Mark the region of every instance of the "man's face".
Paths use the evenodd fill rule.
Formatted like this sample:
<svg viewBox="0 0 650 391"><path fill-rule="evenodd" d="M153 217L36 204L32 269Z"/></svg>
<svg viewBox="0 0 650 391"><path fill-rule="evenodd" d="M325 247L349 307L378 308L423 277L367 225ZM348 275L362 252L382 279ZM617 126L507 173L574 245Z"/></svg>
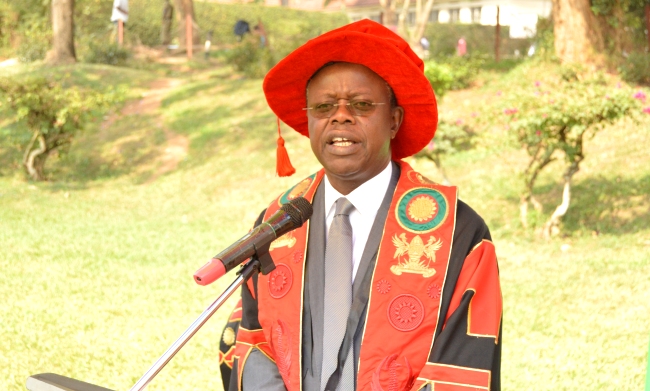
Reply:
<svg viewBox="0 0 650 391"><path fill-rule="evenodd" d="M324 168L332 185L343 194L347 194L366 181L381 172L387 165L391 158L390 142L395 136L402 121L403 111L402 107L391 108L390 97L386 82L367 67L358 64L344 63L337 63L322 69L311 81L308 87L307 98L308 108L324 103L340 104L328 118L316 118L313 110L308 110L308 124L311 146L315 155ZM382 104L373 106L370 112L354 116L345 104L359 100Z"/></svg>

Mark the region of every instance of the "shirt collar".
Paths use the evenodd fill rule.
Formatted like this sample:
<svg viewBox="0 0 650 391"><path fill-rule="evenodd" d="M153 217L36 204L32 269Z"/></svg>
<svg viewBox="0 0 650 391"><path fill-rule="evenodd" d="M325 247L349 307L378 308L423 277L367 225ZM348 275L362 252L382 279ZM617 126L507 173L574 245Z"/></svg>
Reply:
<svg viewBox="0 0 650 391"><path fill-rule="evenodd" d="M333 206L340 197L346 197L354 206L357 211L363 216L370 216L376 214L383 200L383 196L389 186L393 168L390 161L386 168L374 177L368 180L352 191L352 192L345 196L333 188L326 174L324 179L325 185L325 211L326 217L333 210Z"/></svg>

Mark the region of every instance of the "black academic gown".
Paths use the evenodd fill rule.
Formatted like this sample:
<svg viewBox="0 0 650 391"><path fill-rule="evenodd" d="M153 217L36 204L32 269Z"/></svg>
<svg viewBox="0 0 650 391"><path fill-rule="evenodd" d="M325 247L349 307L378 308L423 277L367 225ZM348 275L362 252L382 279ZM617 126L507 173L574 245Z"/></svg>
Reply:
<svg viewBox="0 0 650 391"><path fill-rule="evenodd" d="M428 362L487 370L491 371L490 391L500 391L500 381L501 339L479 338L467 335L468 311L472 295L464 294L460 304L447 319L453 293L465 259L472 249L483 240L490 240L488 228L480 216L464 203L458 200L455 230L446 283L444 289L435 341L429 355ZM314 214L311 219L305 280L302 345L303 349L303 389L307 391L320 391L320 370L322 361L324 270L323 266L325 235L324 186L322 182L314 198ZM354 364L358 362L362 334L375 259L382 235L383 227L400 171L397 165L393 163L393 176L368 239L353 286L353 302L350 317L358 327L347 330L346 337L353 344ZM275 364L255 348L247 360L243 374L244 391L285 391L284 384ZM250 330L262 328L257 317L257 303L246 285L242 288L242 312L241 325ZM222 364L222 374L225 390L237 391L237 360L235 359L232 367ZM257 287L257 276L253 276L253 286ZM232 371L232 380L225 378ZM261 223L264 211L256 223ZM428 384L423 390L432 390Z"/></svg>

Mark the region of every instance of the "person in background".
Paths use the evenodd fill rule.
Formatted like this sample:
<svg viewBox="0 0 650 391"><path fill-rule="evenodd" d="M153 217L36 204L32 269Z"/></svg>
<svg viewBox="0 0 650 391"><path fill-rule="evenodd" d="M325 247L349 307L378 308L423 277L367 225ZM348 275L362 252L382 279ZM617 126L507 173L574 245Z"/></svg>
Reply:
<svg viewBox="0 0 650 391"><path fill-rule="evenodd" d="M114 25L113 33L115 36L115 38L110 40L115 42L120 44L119 39L120 39L118 29L119 29L118 25L120 22L123 23L123 27L125 27L128 20L129 15L129 11L128 0L114 0L113 5L111 17L111 21Z"/></svg>
<svg viewBox="0 0 650 391"><path fill-rule="evenodd" d="M213 34L213 30L211 30L207 32L204 48L205 49L204 54L206 60L209 59L209 55L211 47Z"/></svg>
<svg viewBox="0 0 650 391"><path fill-rule="evenodd" d="M165 0L163 7L162 19L161 32L161 45L168 46L171 42L171 29L174 9L169 0Z"/></svg>
<svg viewBox="0 0 650 391"><path fill-rule="evenodd" d="M466 55L467 51L467 44L464 38L462 37L461 37L458 42L457 45L457 55L461 57Z"/></svg>
<svg viewBox="0 0 650 391"><path fill-rule="evenodd" d="M258 19L258 22L254 29L255 34L259 35L260 43L260 48L263 48L269 46L268 43L267 34L261 19Z"/></svg>
<svg viewBox="0 0 650 391"><path fill-rule="evenodd" d="M429 40L425 37L422 37L420 40L420 44L423 50L424 56L424 58L428 58L429 56L430 44Z"/></svg>
<svg viewBox="0 0 650 391"><path fill-rule="evenodd" d="M235 23L233 31L237 38L237 41L240 42L242 41L243 37L246 33L250 33L250 27L249 23L244 20L239 20Z"/></svg>

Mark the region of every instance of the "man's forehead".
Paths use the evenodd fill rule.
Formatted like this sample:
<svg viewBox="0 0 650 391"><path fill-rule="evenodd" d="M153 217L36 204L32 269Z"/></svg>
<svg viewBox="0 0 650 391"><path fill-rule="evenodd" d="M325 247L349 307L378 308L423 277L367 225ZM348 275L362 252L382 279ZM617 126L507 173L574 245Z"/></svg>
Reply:
<svg viewBox="0 0 650 391"><path fill-rule="evenodd" d="M364 65L355 63L343 62L328 62L318 69L309 79L308 84L314 79L321 75L330 74L334 72L344 72L357 73L367 75L374 75L376 79L380 80L385 83L385 80L380 76L372 70Z"/></svg>

